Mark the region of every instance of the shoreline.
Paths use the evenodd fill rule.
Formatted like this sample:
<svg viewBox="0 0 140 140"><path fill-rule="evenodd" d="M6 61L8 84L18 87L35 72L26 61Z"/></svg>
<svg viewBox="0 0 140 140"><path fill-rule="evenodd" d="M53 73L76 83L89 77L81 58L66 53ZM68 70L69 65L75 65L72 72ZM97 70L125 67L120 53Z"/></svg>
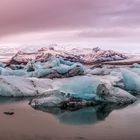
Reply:
<svg viewBox="0 0 140 140"><path fill-rule="evenodd" d="M134 55L132 56L131 56L127 59L122 60L118 61L102 62L104 63L101 64L108 65L131 65L135 63L136 63L140 64L140 55Z"/></svg>
<svg viewBox="0 0 140 140"><path fill-rule="evenodd" d="M140 55L136 55L132 56L127 59L115 61L110 61L102 62L96 63L98 62L94 63L88 63L90 64L86 63L88 64L82 64L85 65L89 65L90 66L95 65L99 66L97 65L123 65L121 66L126 65L131 65L135 63L136 63L140 64ZM2 63L4 63L8 65L10 64L10 60L1 61L0 59L1 64Z"/></svg>

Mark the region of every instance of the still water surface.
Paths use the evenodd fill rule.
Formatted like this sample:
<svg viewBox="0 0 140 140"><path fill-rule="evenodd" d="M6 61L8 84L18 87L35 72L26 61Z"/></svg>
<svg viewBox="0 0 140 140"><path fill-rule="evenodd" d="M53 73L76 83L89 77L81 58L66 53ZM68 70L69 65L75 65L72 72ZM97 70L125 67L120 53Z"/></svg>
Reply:
<svg viewBox="0 0 140 140"><path fill-rule="evenodd" d="M139 99L136 103L121 109L113 110L109 107L105 107L101 108L100 107L92 108L85 108L77 111L71 112L56 110L54 110L50 113L45 112L45 110L36 110L32 108L28 105L28 99L23 100L15 99L0 98L0 140L121 140L119 139L128 140L140 140L140 103ZM11 116L5 115L3 112L11 110L15 112L15 114Z"/></svg>

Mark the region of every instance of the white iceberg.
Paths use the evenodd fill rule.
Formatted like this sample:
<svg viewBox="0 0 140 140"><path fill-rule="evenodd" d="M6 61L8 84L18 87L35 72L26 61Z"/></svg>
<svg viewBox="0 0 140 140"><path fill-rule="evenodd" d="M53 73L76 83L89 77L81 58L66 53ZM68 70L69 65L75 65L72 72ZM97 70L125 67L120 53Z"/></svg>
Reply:
<svg viewBox="0 0 140 140"><path fill-rule="evenodd" d="M47 79L45 79L27 78L15 76L1 76L0 79L0 96L10 96L17 97L21 96L19 97L30 96L34 96L42 94L48 90L52 89L51 82L51 80Z"/></svg>

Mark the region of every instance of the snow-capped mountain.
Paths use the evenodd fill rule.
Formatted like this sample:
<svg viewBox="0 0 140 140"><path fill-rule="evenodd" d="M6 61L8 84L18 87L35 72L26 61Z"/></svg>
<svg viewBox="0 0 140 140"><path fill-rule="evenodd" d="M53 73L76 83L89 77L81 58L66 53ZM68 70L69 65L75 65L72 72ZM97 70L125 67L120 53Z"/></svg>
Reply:
<svg viewBox="0 0 140 140"><path fill-rule="evenodd" d="M38 60L36 61L46 62L50 56L61 57L65 60L67 60L73 62L79 62L85 64L91 64L104 62L109 61L123 60L127 58L128 57L121 53L120 53L110 50L103 50L97 47L98 48L80 48L66 49L62 50L52 47L42 48L37 51L33 52L30 53L30 52L19 51L10 61L10 63L15 64L21 64L21 63L25 64L32 60Z"/></svg>
<svg viewBox="0 0 140 140"><path fill-rule="evenodd" d="M25 64L32 60L36 60L39 61L44 62L48 61L49 57L53 56L57 57L61 57L65 60L68 60L72 62L80 62L80 58L76 55L70 54L66 52L59 50L54 50L56 49L49 47L51 48L44 48L37 50L39 51L33 52L26 52L20 51L17 53L15 55L10 61L10 63L15 64L21 64L21 63Z"/></svg>
<svg viewBox="0 0 140 140"><path fill-rule="evenodd" d="M112 61L123 60L127 58L128 57L124 55L124 54L116 52L112 50L103 50L98 47L94 48L82 48L84 49L79 48L75 48L69 51L69 54L75 54L75 55L80 57L80 62L86 64L99 63L97 62L101 63L100 62Z"/></svg>

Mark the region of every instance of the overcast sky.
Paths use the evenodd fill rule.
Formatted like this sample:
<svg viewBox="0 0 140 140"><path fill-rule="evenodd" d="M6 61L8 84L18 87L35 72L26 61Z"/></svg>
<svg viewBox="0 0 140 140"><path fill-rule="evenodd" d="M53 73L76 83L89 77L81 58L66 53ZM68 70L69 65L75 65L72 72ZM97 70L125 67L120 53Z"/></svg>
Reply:
<svg viewBox="0 0 140 140"><path fill-rule="evenodd" d="M123 47L134 48L132 47L138 48L140 44L140 0L0 0L0 44L6 43L7 44L19 43L23 44L30 43L60 43L65 42L69 43L76 42L85 44L89 44L98 45L104 47L110 46L119 48Z"/></svg>

